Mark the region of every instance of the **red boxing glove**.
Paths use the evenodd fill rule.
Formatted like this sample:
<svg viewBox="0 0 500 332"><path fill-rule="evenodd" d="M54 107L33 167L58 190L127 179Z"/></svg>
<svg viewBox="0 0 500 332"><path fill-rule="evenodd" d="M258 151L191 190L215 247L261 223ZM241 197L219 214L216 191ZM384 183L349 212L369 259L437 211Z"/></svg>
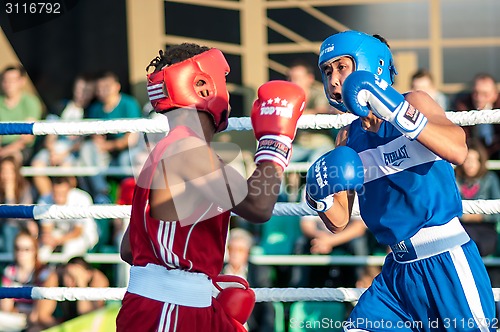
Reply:
<svg viewBox="0 0 500 332"><path fill-rule="evenodd" d="M255 135L259 143L254 159L257 164L264 161L271 161L276 163L285 169L288 165L291 155L292 142L295 137L298 120L302 114L305 106L305 93L303 89L292 82L276 80L265 83L258 90L258 98L253 105L251 115L251 120Z"/></svg>
<svg viewBox="0 0 500 332"><path fill-rule="evenodd" d="M221 305L224 311L232 318L241 324L245 324L249 317L255 305L255 293L249 286L248 282L244 279L238 276L230 275L220 275L213 279L213 283L217 291L219 292L216 298Z"/></svg>

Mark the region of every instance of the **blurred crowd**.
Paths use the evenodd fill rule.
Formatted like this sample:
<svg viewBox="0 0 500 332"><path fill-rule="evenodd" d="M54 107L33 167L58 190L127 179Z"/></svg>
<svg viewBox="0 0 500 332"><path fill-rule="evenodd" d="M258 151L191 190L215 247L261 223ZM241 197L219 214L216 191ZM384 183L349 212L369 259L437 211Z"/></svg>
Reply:
<svg viewBox="0 0 500 332"><path fill-rule="evenodd" d="M58 204L62 205L131 204L135 181L133 176L97 174L92 176L45 176L42 168L53 166L64 167L141 166L147 156L138 135L129 133L82 136L49 135L44 137L25 135L0 136L0 204ZM318 217L274 217L266 224L254 225L234 216L228 241L227 260L223 273L246 277L252 287L368 287L378 271L378 266L316 266L258 265L251 262L250 255L386 255L389 249L376 244L361 218L353 218L346 230L338 234L330 233ZM88 287L127 286L127 270L122 266L90 264L83 258L87 253L117 253L123 232L129 221L121 219L32 220L8 218L0 220L0 253L12 258L0 261L3 268L1 286L53 286ZM75 77L72 95L55 105L47 105L44 110L39 99L26 91L27 75L21 66L9 66L0 73L0 122L51 120L78 121L88 119L100 120L150 117L150 104L141 106L134 97L123 92L117 74L108 71L93 76L82 74ZM464 164L455 168L457 184L463 199L500 199L500 186L497 171L488 169L487 161L500 159L500 124L482 124L464 128L468 138L469 154ZM0 301L0 331L38 331L103 306L103 301L91 302L87 301L65 302L4 299ZM474 77L469 90L456 96L449 96L437 90L429 71L420 68L411 78L411 90L425 90L443 109L460 111L500 109L500 97L495 77L481 72ZM308 100L304 114L339 114L324 98L323 85L316 80L315 66L303 61L295 61L289 66L288 79L304 88ZM476 241L482 256L500 254L498 243L498 215L469 214L462 217L461 221L469 234ZM300 130L294 143L292 162L311 162L333 147L337 130ZM274 331L277 307L271 303L258 303L248 324L249 331ZM301 202L303 198L304 172L287 172L279 202ZM253 167L251 153L244 151L240 169L249 175ZM493 287L500 287L500 268L488 267ZM22 166L30 166L41 171L30 177L22 176ZM53 253L61 254L63 263L55 264L50 260ZM231 136L225 133L220 135L220 141L231 141Z"/></svg>

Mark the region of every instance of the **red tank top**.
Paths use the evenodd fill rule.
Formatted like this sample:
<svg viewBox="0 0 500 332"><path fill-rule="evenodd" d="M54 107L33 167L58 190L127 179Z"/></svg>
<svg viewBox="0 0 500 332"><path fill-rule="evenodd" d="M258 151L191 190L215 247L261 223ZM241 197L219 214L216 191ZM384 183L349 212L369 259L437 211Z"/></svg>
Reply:
<svg viewBox="0 0 500 332"><path fill-rule="evenodd" d="M133 258L133 264L137 266L144 266L150 263L164 266L169 269L179 269L204 273L212 278L218 275L222 269L227 235L229 226L230 212L226 211L211 218L197 222L206 212L215 208L208 203L204 206L200 206L192 215L193 223L187 225L178 221L164 221L152 218L149 213L150 209L149 198L150 186L144 186L145 183L151 184L156 167L166 149L175 141L192 136L199 137L187 127L176 127L158 143L150 154L139 176L140 186L136 185L132 204L130 227L130 241Z"/></svg>

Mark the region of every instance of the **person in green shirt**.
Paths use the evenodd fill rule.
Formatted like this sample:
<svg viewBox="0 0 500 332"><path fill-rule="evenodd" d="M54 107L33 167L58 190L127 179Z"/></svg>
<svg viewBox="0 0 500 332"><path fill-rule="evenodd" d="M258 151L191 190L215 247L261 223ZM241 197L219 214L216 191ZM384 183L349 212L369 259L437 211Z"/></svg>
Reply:
<svg viewBox="0 0 500 332"><path fill-rule="evenodd" d="M25 92L27 77L26 71L20 66L7 66L0 74L0 122L36 121L40 119L42 114L42 108L39 99L33 95ZM33 145L35 137L31 135L5 135L0 137L0 158L10 156L14 156L16 159L24 164L29 160L33 152Z"/></svg>
<svg viewBox="0 0 500 332"><path fill-rule="evenodd" d="M139 118L142 116L139 104L135 98L122 92L121 91L121 85L117 74L110 71L102 72L97 78L96 83L96 101L89 106L88 111L87 118L97 120L110 120ZM119 134L94 135L82 144L80 152L80 166L89 167L96 166L104 168L111 166L130 166L130 162L131 158L135 153L134 147L136 146L138 136L131 133L117 133ZM96 204L109 203L109 186L103 173L87 178L88 184L82 184L87 191L91 193Z"/></svg>

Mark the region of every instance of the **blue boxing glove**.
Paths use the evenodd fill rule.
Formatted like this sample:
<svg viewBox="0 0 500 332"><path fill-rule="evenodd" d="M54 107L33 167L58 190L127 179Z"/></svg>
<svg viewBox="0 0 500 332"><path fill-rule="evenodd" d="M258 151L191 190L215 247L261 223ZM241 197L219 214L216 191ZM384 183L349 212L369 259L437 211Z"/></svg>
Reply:
<svg viewBox="0 0 500 332"><path fill-rule="evenodd" d="M315 161L308 170L306 177L306 203L314 210L318 212L326 212L333 204L333 194L346 190L357 190L362 187L364 180L364 170L362 162L356 151L346 146L338 146L333 150L326 153Z"/></svg>
<svg viewBox="0 0 500 332"><path fill-rule="evenodd" d="M353 113L359 116L367 116L370 109L379 118L387 121L394 125L402 134L412 140L416 139L427 123L427 118L404 99L404 97L385 81L380 78L376 75L367 71L355 71L347 77L342 86L342 95L343 101L347 108Z"/></svg>

